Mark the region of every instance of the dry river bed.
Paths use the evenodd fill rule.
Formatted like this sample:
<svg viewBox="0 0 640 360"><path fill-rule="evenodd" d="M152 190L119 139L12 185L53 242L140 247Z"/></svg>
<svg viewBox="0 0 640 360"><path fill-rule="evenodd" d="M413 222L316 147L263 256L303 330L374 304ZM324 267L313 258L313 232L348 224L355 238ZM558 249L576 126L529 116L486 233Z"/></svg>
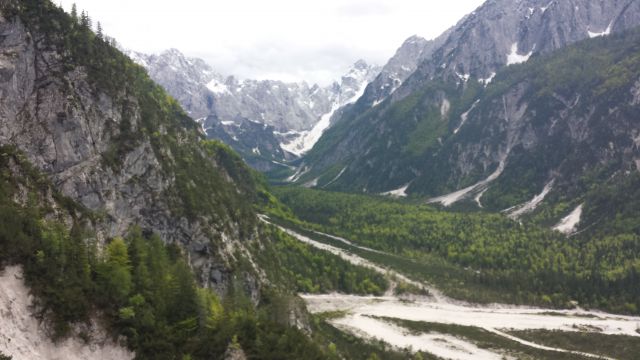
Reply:
<svg viewBox="0 0 640 360"><path fill-rule="evenodd" d="M477 327L530 347L545 350L578 354L588 358L608 358L592 354L549 347L524 340L505 333L509 330L551 330L593 332L605 334L638 336L640 342L640 317L616 315L598 311L574 310L562 310L517 306L502 304L478 305L451 299L429 285L409 279L404 275L378 265L345 250L315 240L291 230L279 226L281 230L301 241L322 250L330 252L356 265L367 267L389 276L392 282L390 288L394 289L394 281L399 280L419 286L429 291L432 296L424 297L416 296L409 298L395 296L391 290L381 297L338 294L301 294L310 312L315 313L343 311L345 316L331 319L330 323L342 330L364 338L383 340L393 346L400 348L410 347L413 351L424 351L446 359L501 359L510 357L494 350L480 348L470 340L446 334L434 333L415 333L378 317L416 321ZM347 240L331 236L348 244L355 246ZM267 217L261 216L263 221L270 223ZM372 249L368 249L358 246L362 250L377 251Z"/></svg>

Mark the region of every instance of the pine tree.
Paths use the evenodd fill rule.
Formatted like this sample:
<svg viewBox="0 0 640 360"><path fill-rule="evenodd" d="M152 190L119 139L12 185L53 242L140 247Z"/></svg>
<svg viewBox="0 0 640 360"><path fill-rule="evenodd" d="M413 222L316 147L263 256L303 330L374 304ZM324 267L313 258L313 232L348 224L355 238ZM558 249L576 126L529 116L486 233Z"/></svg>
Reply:
<svg viewBox="0 0 640 360"><path fill-rule="evenodd" d="M78 16L77 7L75 3L72 6L71 12L71 16L75 24L76 23L78 22Z"/></svg>
<svg viewBox="0 0 640 360"><path fill-rule="evenodd" d="M80 24L83 28L87 29L90 29L92 25L92 23L89 14L83 10L80 17Z"/></svg>
<svg viewBox="0 0 640 360"><path fill-rule="evenodd" d="M98 22L97 25L96 35L98 39L102 40L103 38L103 30L100 22Z"/></svg>
<svg viewBox="0 0 640 360"><path fill-rule="evenodd" d="M127 298L132 288L132 282L130 262L127 248L124 240L120 238L115 238L106 248L106 257L97 269L98 281L100 285L100 289L104 298L117 304L123 304Z"/></svg>

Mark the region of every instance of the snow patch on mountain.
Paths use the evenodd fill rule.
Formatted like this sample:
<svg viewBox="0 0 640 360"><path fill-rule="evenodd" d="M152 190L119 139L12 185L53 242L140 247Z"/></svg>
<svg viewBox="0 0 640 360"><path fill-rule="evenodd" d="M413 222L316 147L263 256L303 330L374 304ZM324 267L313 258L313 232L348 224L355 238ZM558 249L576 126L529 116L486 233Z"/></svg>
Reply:
<svg viewBox="0 0 640 360"><path fill-rule="evenodd" d="M490 76L487 78L478 80L486 87L492 82L496 75L496 72L492 72Z"/></svg>
<svg viewBox="0 0 640 360"><path fill-rule="evenodd" d="M308 167L303 164L295 171L296 172L285 180L288 182L295 182L311 170L312 169Z"/></svg>
<svg viewBox="0 0 640 360"><path fill-rule="evenodd" d="M588 34L589 38L593 38L603 36L607 36L611 34L612 26L613 26L613 22L611 22L605 30L601 32L593 32L589 30L588 29Z"/></svg>
<svg viewBox="0 0 640 360"><path fill-rule="evenodd" d="M511 48L511 53L507 54L507 65L509 65L523 63L529 60L533 53L533 51L529 52L529 53L524 55L520 55L518 52L518 42L513 43L513 44Z"/></svg>
<svg viewBox="0 0 640 360"><path fill-rule="evenodd" d="M326 187L336 182L344 173L347 169L348 167L345 166L338 174L336 177L335 177L329 182L322 187Z"/></svg>
<svg viewBox="0 0 640 360"><path fill-rule="evenodd" d="M457 72L456 73L456 74L460 80L461 80L466 83L470 79L471 75L469 74L461 74Z"/></svg>
<svg viewBox="0 0 640 360"><path fill-rule="evenodd" d="M308 182L303 184L302 186L306 188L313 188L317 187L318 183L320 178L318 177Z"/></svg>
<svg viewBox="0 0 640 360"><path fill-rule="evenodd" d="M213 79L205 86L215 94L224 94L226 93L231 94L228 87L223 83L222 83L216 79Z"/></svg>
<svg viewBox="0 0 640 360"><path fill-rule="evenodd" d="M320 120L311 130L302 132L301 131L300 136L289 142L280 144L282 149L297 156L301 156L313 148L322 135L331 125L331 118L337 110L346 105L356 102L364 93L371 77L371 73L368 66L362 62L357 62L354 67L342 80L342 86L346 88L337 96L333 103L330 111L321 116Z"/></svg>
<svg viewBox="0 0 640 360"><path fill-rule="evenodd" d="M544 14L547 10L548 9L553 5L554 5L554 1L549 2L546 6L544 6L540 7L541 12Z"/></svg>
<svg viewBox="0 0 640 360"><path fill-rule="evenodd" d="M323 115L318 123L309 131L301 132L301 136L293 140L292 142L280 145L282 149L297 156L300 156L309 151L317 142L323 134L325 130L329 128L331 118L335 112L340 108L339 103L334 103L330 112Z"/></svg>

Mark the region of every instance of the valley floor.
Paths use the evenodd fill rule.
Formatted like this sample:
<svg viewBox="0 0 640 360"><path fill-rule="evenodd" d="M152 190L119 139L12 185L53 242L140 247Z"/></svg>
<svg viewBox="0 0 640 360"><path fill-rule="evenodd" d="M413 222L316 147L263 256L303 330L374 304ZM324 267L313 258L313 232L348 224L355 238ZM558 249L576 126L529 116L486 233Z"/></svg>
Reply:
<svg viewBox="0 0 640 360"><path fill-rule="evenodd" d="M346 250L321 242L321 237L312 239L297 232L280 226L281 229L299 240L323 250L331 252L356 265L368 267L388 276L392 284L386 294L380 297L337 294L302 295L312 313L334 313L341 314L328 320L330 324L343 331L368 339L380 339L397 348L410 348L414 351L423 351L446 359L480 359L523 358L612 358L607 354L561 348L525 340L512 334L528 330L553 331L591 334L605 336L629 338L640 346L640 317L625 316L579 309L571 310L559 310L498 304L480 305L451 299L428 284L414 280L394 270L383 267ZM411 295L396 295L393 290L399 282L405 282L428 291L429 296ZM407 321L422 325L435 324L445 325L453 328L446 331L419 331L405 327ZM493 346L483 343L473 336L459 334L463 332L479 333L481 337L493 337ZM348 244L349 240L332 237ZM357 247L368 251L377 252L377 250ZM262 221L269 222L264 216Z"/></svg>

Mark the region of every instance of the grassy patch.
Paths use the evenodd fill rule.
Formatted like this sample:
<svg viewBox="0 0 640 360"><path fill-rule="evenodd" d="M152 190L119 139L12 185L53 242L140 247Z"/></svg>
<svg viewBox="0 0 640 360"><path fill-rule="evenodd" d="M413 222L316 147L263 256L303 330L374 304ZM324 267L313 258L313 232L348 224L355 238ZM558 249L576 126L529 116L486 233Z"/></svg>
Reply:
<svg viewBox="0 0 640 360"><path fill-rule="evenodd" d="M635 360L639 358L640 354L640 337L617 335L610 335L595 333L572 332L539 330L528 330L524 331L511 331L509 333L520 338L546 346L591 353L623 360Z"/></svg>

